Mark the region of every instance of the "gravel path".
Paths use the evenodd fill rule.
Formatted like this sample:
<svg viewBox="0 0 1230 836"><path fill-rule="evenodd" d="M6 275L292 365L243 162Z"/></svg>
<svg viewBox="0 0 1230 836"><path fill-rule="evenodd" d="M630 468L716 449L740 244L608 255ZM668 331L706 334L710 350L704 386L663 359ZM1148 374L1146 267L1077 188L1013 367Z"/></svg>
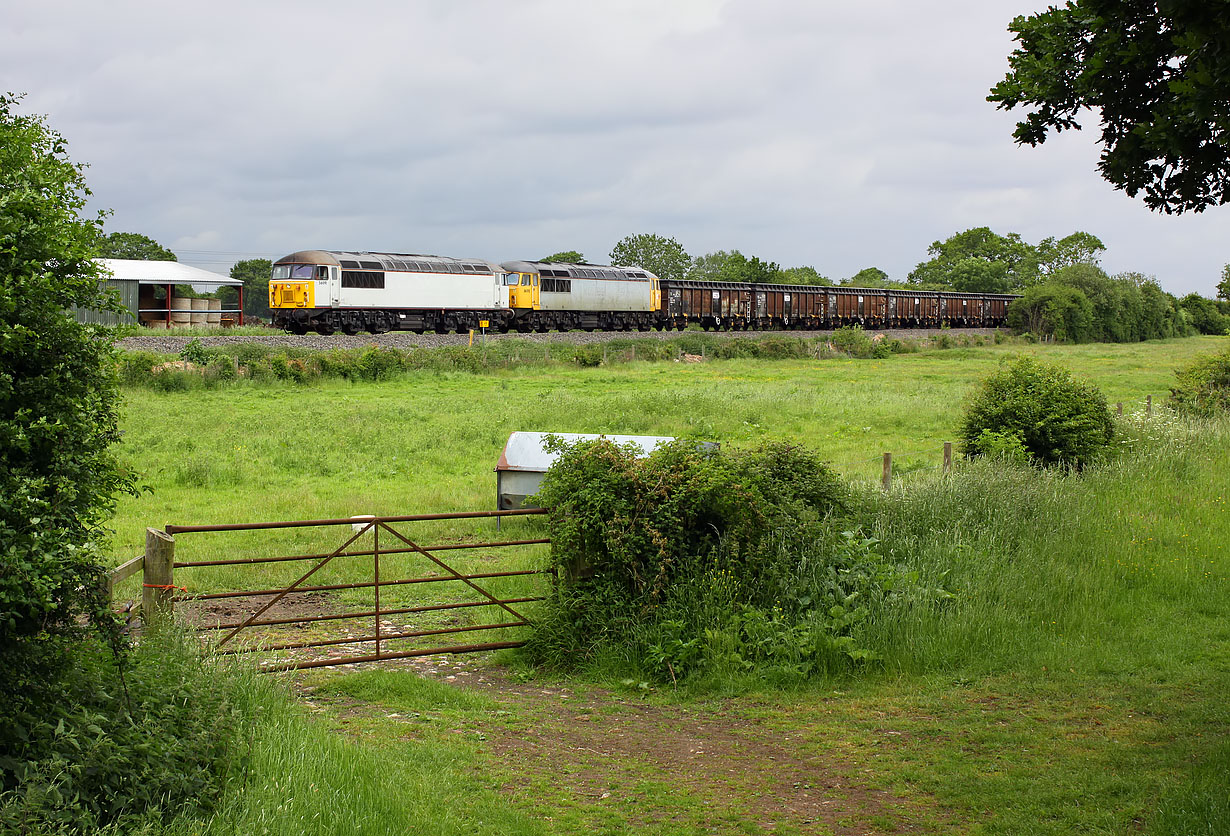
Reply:
<svg viewBox="0 0 1230 836"><path fill-rule="evenodd" d="M272 331L267 335L211 336L196 337L205 347L219 347L235 344L252 344L313 350L366 347L372 345L402 349L426 347L433 348L469 344L469 334L416 334L409 332L392 332L380 335L366 335L348 336L340 334L325 336L316 334L296 335ZM668 340L687 332L592 332L574 331L524 334L487 334L486 339L493 342L512 339L541 343L587 344L627 338ZM118 344L121 348L177 355L194 336L151 335L129 337L119 340ZM889 329L870 333L882 333L891 338L919 340L942 333L955 337L961 335L991 337L995 329ZM735 332L709 332L718 338L755 337L771 335L793 337L817 337L832 333L823 331Z"/></svg>

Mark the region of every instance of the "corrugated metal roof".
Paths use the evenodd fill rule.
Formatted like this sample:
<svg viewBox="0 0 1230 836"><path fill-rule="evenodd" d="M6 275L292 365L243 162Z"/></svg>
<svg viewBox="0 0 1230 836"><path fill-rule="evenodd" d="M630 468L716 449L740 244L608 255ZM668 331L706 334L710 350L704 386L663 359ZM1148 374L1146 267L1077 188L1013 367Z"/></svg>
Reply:
<svg viewBox="0 0 1230 836"><path fill-rule="evenodd" d="M505 470L535 472L545 472L560 454L556 452L548 452L545 448L545 439L550 435L570 442L605 438L617 444L633 443L639 447L642 455L647 455L659 445L673 441L674 437L662 437L592 434L529 432L512 432L496 467L496 471Z"/></svg>
<svg viewBox="0 0 1230 836"><path fill-rule="evenodd" d="M111 273L116 281L134 281L140 284L151 284L155 285L174 284L215 285L238 286L243 285L243 281L173 261L156 261L104 258L95 260Z"/></svg>

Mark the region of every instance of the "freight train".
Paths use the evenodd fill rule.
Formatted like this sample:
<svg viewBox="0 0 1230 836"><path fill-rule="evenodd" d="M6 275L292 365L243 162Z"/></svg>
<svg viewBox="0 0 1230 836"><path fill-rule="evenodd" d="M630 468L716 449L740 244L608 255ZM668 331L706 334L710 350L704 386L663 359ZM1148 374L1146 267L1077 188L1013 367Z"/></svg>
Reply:
<svg viewBox="0 0 1230 836"><path fill-rule="evenodd" d="M870 328L995 327L1003 324L1013 295L943 291L739 283L662 279L643 268L530 261L495 262L418 254L305 250L276 260L268 290L274 325L293 333L382 333L395 330L444 333L488 328L502 333L558 330L613 331L681 329L695 323L707 330L827 329L856 324Z"/></svg>

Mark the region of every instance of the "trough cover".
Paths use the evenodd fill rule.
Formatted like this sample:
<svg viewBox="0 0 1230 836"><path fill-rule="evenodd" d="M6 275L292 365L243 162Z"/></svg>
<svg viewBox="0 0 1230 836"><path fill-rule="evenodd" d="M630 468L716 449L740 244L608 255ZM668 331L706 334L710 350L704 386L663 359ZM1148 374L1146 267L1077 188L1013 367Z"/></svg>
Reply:
<svg viewBox="0 0 1230 836"><path fill-rule="evenodd" d="M639 447L642 455L647 455L659 445L673 441L674 437L663 437L593 434L531 432L512 432L496 467L497 471L545 472L558 457L559 453L546 451L545 446L547 436L554 436L568 442L606 438L617 444L633 443Z"/></svg>

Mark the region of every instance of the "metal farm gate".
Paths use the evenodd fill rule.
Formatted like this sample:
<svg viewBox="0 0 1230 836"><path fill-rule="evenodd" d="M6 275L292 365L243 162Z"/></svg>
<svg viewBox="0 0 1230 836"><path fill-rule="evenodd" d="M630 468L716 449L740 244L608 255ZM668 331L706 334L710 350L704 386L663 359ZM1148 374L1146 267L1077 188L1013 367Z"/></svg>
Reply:
<svg viewBox="0 0 1230 836"><path fill-rule="evenodd" d="M529 590L535 594L492 592L496 580L546 575L554 583L553 571L528 568L459 571L439 554L481 549L489 560L491 550L549 544L549 538L422 545L399 529L410 523L546 514L539 509L218 525L167 525L164 531L148 528L146 553L112 572L111 586L137 571L143 571L143 610L147 620L178 608L201 633L215 637L214 645L223 653L266 652L262 670L291 670L434 655L485 651L522 646L524 641L507 633L530 624L521 605L543 600L545 589ZM349 531L332 551L255 557L238 549L214 560L175 561L176 538L207 533L271 531L300 528L346 527ZM230 567L276 567L298 562L307 566L292 582L261 589L191 593L177 583L177 572ZM488 640L467 644L435 644L439 637L480 633ZM363 579L322 584L322 576L342 565L351 578L361 571ZM338 598L348 596L352 609L339 608ZM412 562L424 566L424 571L406 573ZM354 624L362 625L357 636L352 632ZM311 608L295 603L311 600ZM447 595L439 584L452 588Z"/></svg>

